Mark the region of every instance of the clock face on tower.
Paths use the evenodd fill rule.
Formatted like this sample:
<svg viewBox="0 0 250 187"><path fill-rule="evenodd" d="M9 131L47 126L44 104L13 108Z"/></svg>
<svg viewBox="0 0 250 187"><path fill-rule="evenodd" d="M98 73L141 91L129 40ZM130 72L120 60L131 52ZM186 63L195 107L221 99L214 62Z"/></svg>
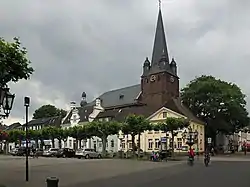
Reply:
<svg viewBox="0 0 250 187"><path fill-rule="evenodd" d="M154 75L153 74L150 78L150 81L153 82L156 80L156 76Z"/></svg>
<svg viewBox="0 0 250 187"><path fill-rule="evenodd" d="M172 84L175 80L173 76L170 77L170 81Z"/></svg>

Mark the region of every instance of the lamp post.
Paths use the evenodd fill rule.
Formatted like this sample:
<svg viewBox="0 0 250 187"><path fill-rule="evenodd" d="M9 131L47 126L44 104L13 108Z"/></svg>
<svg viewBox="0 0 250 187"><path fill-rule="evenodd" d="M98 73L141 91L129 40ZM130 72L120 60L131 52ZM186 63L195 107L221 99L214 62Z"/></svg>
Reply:
<svg viewBox="0 0 250 187"><path fill-rule="evenodd" d="M189 150L191 150L193 144L194 145L195 143L198 139L198 132L197 130L195 131L194 132L190 126L188 129L188 131L185 130L182 135L183 139L184 139L188 140L186 142L187 145L189 145Z"/></svg>
<svg viewBox="0 0 250 187"><path fill-rule="evenodd" d="M28 168L28 109L30 105L30 99L29 97L25 97L24 100L24 104L26 111L26 117L25 130L26 134L25 132L26 146L26 180L27 182L29 181L29 177L28 173L29 175Z"/></svg>
<svg viewBox="0 0 250 187"><path fill-rule="evenodd" d="M1 85L0 87L0 109L4 110L2 111L4 112L0 114L0 119L2 118L6 118L8 117L13 106L14 98L15 98L15 94L11 94L9 91L10 89L6 86L2 87Z"/></svg>

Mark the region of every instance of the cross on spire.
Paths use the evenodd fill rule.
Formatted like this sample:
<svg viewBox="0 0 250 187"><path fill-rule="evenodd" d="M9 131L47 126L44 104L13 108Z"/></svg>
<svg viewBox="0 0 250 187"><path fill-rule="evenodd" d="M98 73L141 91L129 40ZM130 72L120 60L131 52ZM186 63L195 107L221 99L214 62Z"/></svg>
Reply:
<svg viewBox="0 0 250 187"><path fill-rule="evenodd" d="M159 1L159 9L161 9L161 0L157 0Z"/></svg>

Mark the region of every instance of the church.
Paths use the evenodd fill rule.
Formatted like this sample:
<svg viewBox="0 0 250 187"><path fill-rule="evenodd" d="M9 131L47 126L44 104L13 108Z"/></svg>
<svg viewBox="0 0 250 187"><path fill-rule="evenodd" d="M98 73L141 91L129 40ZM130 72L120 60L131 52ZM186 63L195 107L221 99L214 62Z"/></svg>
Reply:
<svg viewBox="0 0 250 187"><path fill-rule="evenodd" d="M71 110L63 121L62 126L66 128L79 123L88 122L95 120L101 120L109 121L111 120L122 121L130 114L135 114L142 115L151 120L156 120L161 116L163 121L166 117L173 116L186 117L196 125L194 128L199 131L199 135L200 137L198 145L204 149L204 123L195 117L189 109L183 105L180 98L178 70L176 61L172 58L171 60L168 52L167 43L164 29L163 18L161 9L159 9L152 54L152 59L146 58L142 66L142 71L140 84L138 84L105 92L93 101L89 103L86 102L86 93L83 92L82 97L81 106L77 107L74 101L71 104ZM131 147L128 138L125 141L125 137L119 137L120 141L114 139L118 136L110 136L108 141L111 141L112 146L107 145L108 151L117 151L119 147L127 150ZM98 138L97 138L92 141L88 140L88 147L101 148ZM154 142L155 138L150 138L150 135L142 135L146 137L141 139L143 144L147 145L146 141L150 141ZM157 141L160 141L161 137L161 133L158 133ZM145 151L151 150L150 145L145 147ZM180 150L182 146L177 142L176 145ZM156 141L152 145L157 143Z"/></svg>

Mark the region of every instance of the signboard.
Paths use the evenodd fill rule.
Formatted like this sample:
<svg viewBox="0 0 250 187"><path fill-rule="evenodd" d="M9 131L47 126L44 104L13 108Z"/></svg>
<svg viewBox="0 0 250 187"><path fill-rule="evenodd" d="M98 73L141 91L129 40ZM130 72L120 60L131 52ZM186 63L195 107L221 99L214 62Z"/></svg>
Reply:
<svg viewBox="0 0 250 187"><path fill-rule="evenodd" d="M161 141L162 143L166 143L166 139L167 141L166 137L161 137Z"/></svg>
<svg viewBox="0 0 250 187"><path fill-rule="evenodd" d="M212 142L212 138L208 138L208 143L211 144Z"/></svg>

